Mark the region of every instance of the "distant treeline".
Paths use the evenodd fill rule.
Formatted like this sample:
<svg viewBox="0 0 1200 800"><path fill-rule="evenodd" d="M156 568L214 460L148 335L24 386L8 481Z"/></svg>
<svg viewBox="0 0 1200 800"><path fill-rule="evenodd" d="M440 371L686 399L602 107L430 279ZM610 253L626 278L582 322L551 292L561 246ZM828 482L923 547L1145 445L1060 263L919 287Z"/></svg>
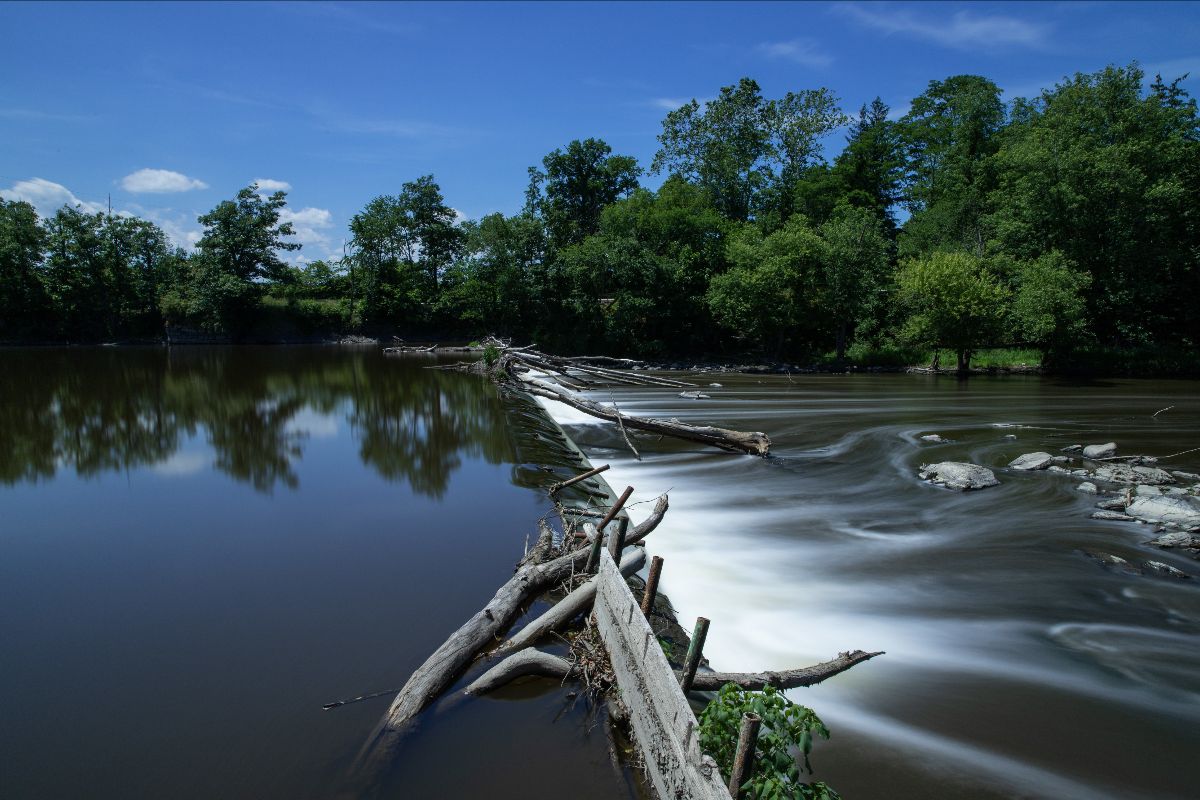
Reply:
<svg viewBox="0 0 1200 800"><path fill-rule="evenodd" d="M770 100L750 78L721 89L715 100L689 103L667 114L649 173L667 176L656 192L640 187L643 168L599 139L574 140L531 169L522 213L460 222L430 175L370 201L351 221L345 257L292 266L279 253L298 248L280 214L287 197L247 188L198 219L205 229L193 252L174 249L156 225L134 218L64 208L43 221L26 202L0 202L0 340L98 341L160 335L166 323L242 337L271 319L309 330L511 336L561 350L652 356L704 353L861 362L903 348L950 348L962 364L984 346L1033 346L1062 366L1080 352L1155 350L1194 355L1200 336L1200 133L1196 102L1174 81L1157 77L1147 88L1137 64L1077 75L1034 98L1003 102L1000 88L982 76L962 75L932 82L899 119L878 99L847 117L829 89L803 90ZM846 144L830 164L823 157L823 140L844 127Z"/></svg>

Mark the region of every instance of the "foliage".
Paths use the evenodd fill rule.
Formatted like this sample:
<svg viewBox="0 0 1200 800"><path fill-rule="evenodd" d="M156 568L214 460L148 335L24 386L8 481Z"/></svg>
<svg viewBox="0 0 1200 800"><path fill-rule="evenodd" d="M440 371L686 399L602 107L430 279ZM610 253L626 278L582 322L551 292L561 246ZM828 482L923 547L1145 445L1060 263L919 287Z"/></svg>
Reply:
<svg viewBox="0 0 1200 800"><path fill-rule="evenodd" d="M704 188L712 195L716 207L731 220L744 221L760 206L765 195L780 185L789 185L810 165L820 160L820 140L846 121L832 92L826 88L789 93L777 101L764 98L756 81L744 77L736 86L722 87L716 99L706 102L702 111L696 99L667 114L659 140L661 146L653 161L651 170L679 176Z"/></svg>
<svg viewBox="0 0 1200 800"><path fill-rule="evenodd" d="M735 757L742 716L749 712L760 716L762 724L757 741L753 772L748 782L742 788L752 800L837 800L839 794L822 782L807 783L801 780L801 767L794 752L801 756L804 771L811 774L810 754L814 737L829 738L829 731L811 709L794 703L773 687L768 686L761 692L750 691L728 682L700 715L699 742L702 750L714 758L725 780L729 781Z"/></svg>
<svg viewBox="0 0 1200 800"><path fill-rule="evenodd" d="M634 157L613 155L611 147L602 140L591 138L571 141L565 149L557 149L543 158L543 171L530 167L530 186L527 192L527 212L539 214L544 218L553 244L557 248L575 244L599 230L601 213L606 206L638 189L638 177L641 171Z"/></svg>
<svg viewBox="0 0 1200 800"><path fill-rule="evenodd" d="M971 351L987 342L999 329L1005 315L1009 291L986 267L980 258L961 252L935 252L924 258L910 260L904 263L897 274L899 301L910 311L903 330L906 339L916 344L948 347L957 353L959 371L969 368Z"/></svg>
<svg viewBox="0 0 1200 800"><path fill-rule="evenodd" d="M524 211L461 222L431 174L371 199L350 221L348 247L341 257L299 263L282 192L267 196L250 186L199 219L206 229L194 252L171 249L162 230L146 220L65 207L41 219L28 203L0 201L0 341L103 341L160 334L166 320L228 334L335 326L382 334L504 335L559 350L652 356L755 354L798 360L832 351L831 363L888 363L948 346L964 367L979 348L1014 345L1044 350L1046 364L1066 372L1092 363L1132 371L1122 353L1139 353L1167 370L1190 369L1200 334L1200 119L1180 80L1157 76L1147 87L1137 63L1074 76L1034 98L1004 103L997 85L983 76L957 75L930 82L899 121L878 97L849 120L829 90L817 87L769 99L749 77L721 89L713 101L688 103L666 115L651 170L668 176L656 191L638 187L641 167L597 138L577 139L548 154L532 170ZM849 121L843 149L828 163L823 156L830 136Z"/></svg>

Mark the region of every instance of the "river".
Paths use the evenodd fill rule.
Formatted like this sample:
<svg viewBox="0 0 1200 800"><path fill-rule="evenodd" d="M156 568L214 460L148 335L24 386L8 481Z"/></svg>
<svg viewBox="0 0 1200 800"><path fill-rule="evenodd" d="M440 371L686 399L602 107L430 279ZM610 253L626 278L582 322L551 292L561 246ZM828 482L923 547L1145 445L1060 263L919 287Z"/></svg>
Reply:
<svg viewBox="0 0 1200 800"><path fill-rule="evenodd" d="M779 669L822 661L850 648L887 653L817 687L791 691L792 698L813 707L834 733L814 747L815 774L849 798L1195 798L1191 757L1200 747L1200 582L1110 571L1080 552L1085 549L1119 555L1138 565L1151 558L1200 576L1192 560L1144 546L1150 527L1090 519L1096 497L1077 491L1078 477L1003 470L1019 454L1115 440L1123 453L1169 454L1200 445L1200 382L1115 380L1079 382L1037 377L937 377L910 375L693 375L712 399L690 401L669 390L632 388L594 394L597 401L615 400L624 412L769 433L773 457L764 460L639 438L645 459L637 463L616 432L559 403L546 404L595 463L610 462L609 483L636 486L638 500L669 490L672 510L648 543L665 560L662 583L687 629L698 615L712 619L705 652L718 670ZM917 480L920 463L968 461L994 468L1002 485L970 494L953 492ZM1163 462L1169 468L1200 473L1200 452ZM939 434L950 442L927 443L926 434Z"/></svg>
<svg viewBox="0 0 1200 800"><path fill-rule="evenodd" d="M423 369L429 360L383 358L377 350L324 348L0 349L0 795L8 797L326 797L342 789L347 767L386 706L386 698L322 712L322 703L396 686L509 575L546 504L545 473L522 452L511 408L478 378ZM792 692L827 721L834 736L814 749L816 773L849 798L1194 797L1188 757L1200 744L1200 594L1194 582L1109 571L1079 552L1098 549L1140 562L1153 557L1196 575L1196 563L1142 547L1149 528L1088 518L1095 498L1075 491L1076 479L999 469L1022 452L1115 439L1124 452L1170 453L1200 444L1200 383L1176 381L1063 382L1038 378L708 375L710 401L687 400L668 390L629 388L595 395L630 411L768 432L775 455L766 461L639 435L644 461L635 462L616 431L552 403L551 410L617 488L634 484L638 502L669 490L672 510L647 544L666 559L662 585L688 628L697 614L712 618L706 653L719 669L778 668L811 663L855 647L888 653L816 687ZM383 793L388 797L621 798L638 794L627 769L613 769L603 728L582 702L545 683L513 687L498 698L443 701L422 717ZM919 483L919 463L967 459L996 468L1003 485L968 495ZM1198 471L1194 454L1170 462L1171 468ZM954 441L934 445L918 438L928 432Z"/></svg>

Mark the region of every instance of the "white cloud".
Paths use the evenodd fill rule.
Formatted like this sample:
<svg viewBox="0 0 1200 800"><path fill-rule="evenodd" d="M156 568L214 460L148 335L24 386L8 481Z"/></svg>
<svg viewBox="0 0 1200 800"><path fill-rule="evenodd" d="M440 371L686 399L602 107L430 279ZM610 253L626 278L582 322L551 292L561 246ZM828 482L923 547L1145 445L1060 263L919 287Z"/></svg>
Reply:
<svg viewBox="0 0 1200 800"><path fill-rule="evenodd" d="M663 97L650 99L649 104L653 107L668 111L672 111L677 109L690 102L690 99Z"/></svg>
<svg viewBox="0 0 1200 800"><path fill-rule="evenodd" d="M799 38L788 41L763 43L758 46L758 51L767 57L773 59L786 60L807 66L820 68L829 66L833 60L831 56L823 50L815 40L807 38Z"/></svg>
<svg viewBox="0 0 1200 800"><path fill-rule="evenodd" d="M289 191L293 188L289 182L267 178L254 178L253 183L257 185L260 190L266 192L285 191Z"/></svg>
<svg viewBox="0 0 1200 800"><path fill-rule="evenodd" d="M136 171L124 177L121 182L122 188L129 192L140 193L165 193L184 192L197 189L204 189L209 187L204 182L170 170L145 168Z"/></svg>
<svg viewBox="0 0 1200 800"><path fill-rule="evenodd" d="M29 180L18 181L8 189L0 190L0 197L9 201L24 201L33 205L41 217L50 217L60 208L65 205L79 208L87 213L98 213L106 209L104 204L81 200L63 185L36 177Z"/></svg>
<svg viewBox="0 0 1200 800"><path fill-rule="evenodd" d="M212 459L203 453L193 452L176 452L164 460L151 465L150 471L166 477L183 477L193 475L210 467Z"/></svg>
<svg viewBox="0 0 1200 800"><path fill-rule="evenodd" d="M932 16L917 17L908 10L885 5L870 5L849 4L835 7L837 11L848 15L857 22L888 34L906 34L933 41L948 47L963 49L1009 46L1041 47L1047 44L1049 26L1008 16L974 14L968 11L958 11L947 17L943 12Z"/></svg>
<svg viewBox="0 0 1200 800"><path fill-rule="evenodd" d="M280 223L292 223L295 236L294 239L311 252L316 249L324 258L332 254L332 242L325 232L333 226L332 212L322 208L308 207L295 210L286 207L280 210Z"/></svg>

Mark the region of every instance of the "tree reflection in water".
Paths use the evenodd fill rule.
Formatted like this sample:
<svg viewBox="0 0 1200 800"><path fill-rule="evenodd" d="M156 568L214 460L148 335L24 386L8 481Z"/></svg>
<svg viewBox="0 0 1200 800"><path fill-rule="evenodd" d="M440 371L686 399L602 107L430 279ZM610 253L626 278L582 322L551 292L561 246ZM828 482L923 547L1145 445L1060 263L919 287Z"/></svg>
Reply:
<svg viewBox="0 0 1200 800"><path fill-rule="evenodd" d="M285 348L61 349L0 351L0 483L52 480L61 469L73 469L82 477L149 467L167 462L191 438L202 432L213 453L212 468L264 492L299 486L297 466L304 457L306 438L300 412L343 416L358 443L361 460L388 480L405 482L421 494L441 498L464 456L499 463L513 458L503 405L493 386L479 377L422 369L428 363L384 358L377 350Z"/></svg>

